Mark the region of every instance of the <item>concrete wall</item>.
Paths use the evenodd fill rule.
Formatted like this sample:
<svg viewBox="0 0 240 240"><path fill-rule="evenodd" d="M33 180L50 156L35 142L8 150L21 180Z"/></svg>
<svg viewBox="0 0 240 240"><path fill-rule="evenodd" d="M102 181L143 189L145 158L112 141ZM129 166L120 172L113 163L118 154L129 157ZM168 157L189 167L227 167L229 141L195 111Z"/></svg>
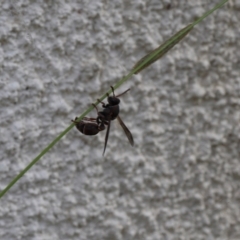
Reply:
<svg viewBox="0 0 240 240"><path fill-rule="evenodd" d="M113 122L105 157L102 157L105 132L93 137L82 135L74 128L19 181L0 201L0 239L49 240L99 240L104 239L108 240L211 239L240 239L240 59L240 1L231 1L202 22L178 45L159 61L132 78L115 92L120 93L131 86L131 91L121 98L121 117L134 135L135 147L131 147L117 122ZM185 26L200 16L220 1L171 1L142 1L115 0L109 1L5 1L0 2L0 147L0 189L2 189L46 146L95 100L103 94L123 76L127 74L136 61ZM93 111L88 116L95 117L97 112Z"/></svg>

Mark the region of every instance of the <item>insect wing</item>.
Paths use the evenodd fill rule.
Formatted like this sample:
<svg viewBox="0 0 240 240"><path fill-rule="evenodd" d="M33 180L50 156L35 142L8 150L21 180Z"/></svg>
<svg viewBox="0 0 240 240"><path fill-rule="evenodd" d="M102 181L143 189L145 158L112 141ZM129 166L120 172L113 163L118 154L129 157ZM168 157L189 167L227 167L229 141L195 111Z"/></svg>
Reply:
<svg viewBox="0 0 240 240"><path fill-rule="evenodd" d="M118 114L117 120L118 118L119 123L124 131L124 132L126 135L132 147L133 145L134 147L134 141L133 137L131 133L122 120Z"/></svg>
<svg viewBox="0 0 240 240"><path fill-rule="evenodd" d="M106 148L108 140L110 130L111 122L112 121L108 121L108 125L107 130L105 137L105 143L104 147L103 154L104 155Z"/></svg>

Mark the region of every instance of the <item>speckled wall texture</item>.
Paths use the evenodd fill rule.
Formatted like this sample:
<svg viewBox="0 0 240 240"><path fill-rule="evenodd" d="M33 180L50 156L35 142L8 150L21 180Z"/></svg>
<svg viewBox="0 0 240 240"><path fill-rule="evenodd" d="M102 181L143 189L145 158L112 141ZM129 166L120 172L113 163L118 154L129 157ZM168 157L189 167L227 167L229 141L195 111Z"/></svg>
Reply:
<svg viewBox="0 0 240 240"><path fill-rule="evenodd" d="M202 22L179 44L160 60L129 80L115 92L120 93L131 86L131 91L121 97L121 117L134 135L135 145L133 149L116 120L112 123L108 146L104 157L102 157L105 131L95 136L84 136L74 128L19 181L0 201L0 240L7 240L161 240L240 239L240 26L240 0L232 0ZM3 0L0 4L0 187L1 190L46 146L95 100L103 94L123 76L127 74L136 61L221 1L191 1L145 0L77 1L15 1ZM95 117L97 111L93 111L87 116Z"/></svg>

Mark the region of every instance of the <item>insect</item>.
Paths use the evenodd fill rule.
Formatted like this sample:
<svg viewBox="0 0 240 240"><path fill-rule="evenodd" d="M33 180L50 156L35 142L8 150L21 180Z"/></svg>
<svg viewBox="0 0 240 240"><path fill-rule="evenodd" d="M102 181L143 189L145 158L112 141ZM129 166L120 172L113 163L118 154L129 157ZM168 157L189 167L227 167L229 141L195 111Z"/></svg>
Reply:
<svg viewBox="0 0 240 240"><path fill-rule="evenodd" d="M114 92L114 89L111 85L112 93L113 91L113 96L106 95L109 97L107 99L108 103L106 104L98 99L99 102L102 103L103 111L101 111L99 112L95 104L93 104L98 114L96 121L100 123L105 123L103 124L107 125L107 130L105 138L105 142L104 146L103 155L104 155L106 148L110 131L111 121L117 118L119 123L121 126L131 145L133 146L134 144L133 136L122 120L119 115L120 107L119 108L120 101L119 97L128 92L131 89L128 89L122 93L116 96Z"/></svg>
<svg viewBox="0 0 240 240"><path fill-rule="evenodd" d="M110 130L111 122L112 121L117 118L119 123L123 129L123 130L129 141L132 146L134 145L134 141L131 133L122 120L119 115L120 109L119 105L120 101L119 97L121 96L130 90L131 89L128 89L122 93L116 96L114 92L114 89L111 85L112 93L113 91L113 96L106 95L109 97L107 99L108 103L106 104L98 99L98 100L102 105L103 109L102 111L98 111L97 105L93 104L92 104L96 110L98 115L97 118L85 118L81 121L77 121L77 118L71 122L75 123L76 127L79 131L85 135L96 135L101 131L105 130L105 126L107 126L107 131L105 137L105 142L104 146L103 155L104 155L106 148L108 140Z"/></svg>

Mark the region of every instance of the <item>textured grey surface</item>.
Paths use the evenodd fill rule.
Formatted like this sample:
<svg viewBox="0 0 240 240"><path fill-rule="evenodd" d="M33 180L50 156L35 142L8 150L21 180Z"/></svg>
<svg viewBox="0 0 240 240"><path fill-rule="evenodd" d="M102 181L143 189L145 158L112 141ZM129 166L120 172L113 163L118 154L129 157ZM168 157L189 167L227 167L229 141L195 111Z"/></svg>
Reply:
<svg viewBox="0 0 240 240"><path fill-rule="evenodd" d="M240 40L240 1L231 1L200 24L178 45L159 61L132 78L115 92L119 93L131 86L131 91L121 99L121 116L134 135L135 147L131 148L118 124L113 122L105 158L101 156L104 142L104 133L91 137L83 136L74 128L20 180L0 201L0 239L48 240L67 239L115 240L202 239L240 239L240 146ZM171 6L168 1L116 1L6 1L0 3L0 103L0 143L0 189L4 188L39 152L70 124L70 120L84 111L90 104L130 70L137 60L215 5L219 1L172 1ZM94 117L94 111L88 115Z"/></svg>

